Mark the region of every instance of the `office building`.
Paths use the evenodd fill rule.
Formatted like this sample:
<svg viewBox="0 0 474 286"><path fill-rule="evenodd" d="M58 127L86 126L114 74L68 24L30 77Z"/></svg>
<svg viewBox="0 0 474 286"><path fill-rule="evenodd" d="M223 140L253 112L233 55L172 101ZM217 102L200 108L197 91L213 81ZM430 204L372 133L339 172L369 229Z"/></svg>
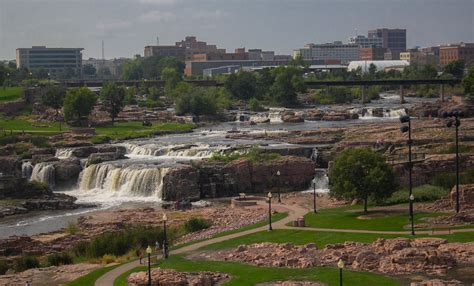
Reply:
<svg viewBox="0 0 474 286"><path fill-rule="evenodd" d="M177 60L185 61L185 52L186 48L184 47L172 46L146 46L144 50L144 56L147 57L157 56L160 57L173 57L179 59Z"/></svg>
<svg viewBox="0 0 474 286"><path fill-rule="evenodd" d="M358 36L350 38L349 41L350 44L355 44L359 45L360 48L382 48L382 38L378 37L374 37L376 36L370 38L362 35L358 35Z"/></svg>
<svg viewBox="0 0 474 286"><path fill-rule="evenodd" d="M207 42L202 41L198 41L196 37L194 36L186 36L184 40L175 43L175 46L185 48L185 59L186 61L191 60L193 60L193 55L199 54L214 53L226 53L226 49L220 49L215 45L208 45Z"/></svg>
<svg viewBox="0 0 474 286"><path fill-rule="evenodd" d="M69 70L73 71L76 76L80 77L82 69L82 52L83 48L46 48L46 46L34 46L31 48L20 48L16 49L16 62L17 68L26 68L30 70L41 69L45 69L53 79L54 78L59 77Z"/></svg>
<svg viewBox="0 0 474 286"><path fill-rule="evenodd" d="M251 60L274 60L275 58L275 52L273 51L263 51L260 49L249 49L248 52L248 59Z"/></svg>
<svg viewBox="0 0 474 286"><path fill-rule="evenodd" d="M293 50L293 57L301 56L305 60L335 60L339 61L344 64L359 59L359 45L355 44L345 44L340 41L335 41L337 42L322 44L306 44L304 48Z"/></svg>
<svg viewBox="0 0 474 286"><path fill-rule="evenodd" d="M389 49L392 53L392 57L400 57L395 54L402 52L406 50L406 29L394 29L381 28L368 31L368 38L370 39L379 38L383 41L381 47Z"/></svg>
<svg viewBox="0 0 474 286"><path fill-rule="evenodd" d="M360 48L359 51L359 60L384 60L384 54L388 51L386 50L388 49L379 47L380 48L371 47L369 48Z"/></svg>
<svg viewBox="0 0 474 286"><path fill-rule="evenodd" d="M439 61L440 65L444 66L454 61L459 60L463 60L466 66L474 66L474 43L460 43L458 44L453 44L445 46L439 48Z"/></svg>
<svg viewBox="0 0 474 286"><path fill-rule="evenodd" d="M417 49L413 49L405 52L401 52L400 55L400 60L405 60L411 64L412 65L424 66L425 65L436 65L438 62L438 58L435 54Z"/></svg>

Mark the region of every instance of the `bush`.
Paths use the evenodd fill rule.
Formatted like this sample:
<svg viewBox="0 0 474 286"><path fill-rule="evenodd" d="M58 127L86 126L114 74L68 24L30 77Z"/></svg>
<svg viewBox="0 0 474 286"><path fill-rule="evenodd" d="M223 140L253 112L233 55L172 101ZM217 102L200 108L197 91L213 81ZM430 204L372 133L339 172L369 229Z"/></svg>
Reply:
<svg viewBox="0 0 474 286"><path fill-rule="evenodd" d="M26 183L26 188L30 190L41 192L42 191L47 191L49 188L48 183L44 182L36 181L30 181Z"/></svg>
<svg viewBox="0 0 474 286"><path fill-rule="evenodd" d="M200 218L192 218L190 219L184 223L184 227L186 231L190 232L194 232L205 229L209 228L211 224L210 223L210 222L204 219Z"/></svg>
<svg viewBox="0 0 474 286"><path fill-rule="evenodd" d="M45 148L50 147L50 145L48 141L48 138L43 136L32 136L30 139L31 143L37 147L40 148Z"/></svg>
<svg viewBox="0 0 474 286"><path fill-rule="evenodd" d="M439 174L434 177L431 182L431 185L438 186L450 190L456 183L456 175L455 171L450 173L445 173ZM461 173L460 174L460 183L463 184L473 184L474 182L474 169L472 169L465 172Z"/></svg>
<svg viewBox="0 0 474 286"><path fill-rule="evenodd" d="M20 272L24 271L28 269L34 268L38 268L39 266L39 262L37 258L33 256L22 256L18 258L17 258L14 263L14 267L15 272Z"/></svg>
<svg viewBox="0 0 474 286"><path fill-rule="evenodd" d="M8 270L9 268L9 266L6 260L0 260L0 275L4 275Z"/></svg>
<svg viewBox="0 0 474 286"><path fill-rule="evenodd" d="M91 143L95 144L99 144L110 143L110 141L113 139L109 136L93 136L91 139Z"/></svg>
<svg viewBox="0 0 474 286"><path fill-rule="evenodd" d="M261 106L260 101L255 98L252 98L249 100L248 107L250 110L258 112L258 111L262 111L266 110Z"/></svg>
<svg viewBox="0 0 474 286"><path fill-rule="evenodd" d="M70 222L69 222L65 229L65 230L68 234L73 235L77 234L79 230L77 226L77 224Z"/></svg>
<svg viewBox="0 0 474 286"><path fill-rule="evenodd" d="M73 259L71 255L67 253L54 253L47 256L47 262L49 266L55 266L72 264L73 263Z"/></svg>
<svg viewBox="0 0 474 286"><path fill-rule="evenodd" d="M413 194L416 202L426 202L435 201L444 197L449 193L449 190L438 186L427 185L423 185L413 189ZM389 198L384 201L384 204L391 205L396 204L409 203L409 189L403 189L393 193Z"/></svg>

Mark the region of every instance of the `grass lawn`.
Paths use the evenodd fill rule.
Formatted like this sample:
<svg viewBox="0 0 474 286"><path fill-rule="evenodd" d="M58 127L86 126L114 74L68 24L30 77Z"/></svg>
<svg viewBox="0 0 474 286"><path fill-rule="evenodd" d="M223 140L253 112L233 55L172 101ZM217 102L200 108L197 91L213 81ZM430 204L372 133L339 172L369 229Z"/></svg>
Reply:
<svg viewBox="0 0 474 286"><path fill-rule="evenodd" d="M11 130L14 133L19 133L23 132L41 135L45 135L46 136L59 133L64 132L69 130L68 126L63 123L61 125L61 132L59 129L59 122L35 122L30 120L26 117L18 117L11 119L0 117L0 130L4 129L9 136Z"/></svg>
<svg viewBox="0 0 474 286"><path fill-rule="evenodd" d="M371 243L380 238L392 238L403 237L410 238L413 236L405 235L390 235L370 234L352 233L330 232L321 232L302 230L274 230L272 231L264 231L240 237L203 247L202 250L216 250L236 247L243 244L249 244L265 242L281 243L285 243L289 242L298 245L302 245L310 243L315 243L320 248L324 248L327 244L342 243L348 241L352 241L366 243ZM416 237L433 237L446 238L450 242L465 242L474 241L474 232L468 233L456 233L449 235L437 235L429 236L425 235L415 236Z"/></svg>
<svg viewBox="0 0 474 286"><path fill-rule="evenodd" d="M373 211L369 210L367 214L364 214L362 209L359 207L343 207L341 208L323 209L319 210L317 214L311 212L305 215L306 226L310 227L323 228L348 229L376 230L383 231L399 231L408 230L408 228L405 229L404 226L409 226L410 222L408 214L408 206L407 209L407 213L399 214L399 213L387 215L384 211ZM442 213L415 213L415 224L423 222L422 218L446 215ZM373 215L374 217L367 219L357 218L364 215ZM378 218L377 215L381 215Z"/></svg>
<svg viewBox="0 0 474 286"><path fill-rule="evenodd" d="M114 140L128 139L142 137L146 137L162 131L190 131L196 127L196 125L187 123L153 123L152 126L142 126L142 121L134 121L132 122L119 122L114 124L114 126L101 127L97 127L96 130L97 136L98 138L107 136Z"/></svg>
<svg viewBox="0 0 474 286"><path fill-rule="evenodd" d="M259 267L240 263L230 262L195 260L188 260L183 258L183 256L172 256L165 261L160 261L157 266L165 268L172 268L181 271L187 271L191 272L202 271L209 271L227 273L231 275L231 280L223 284L227 286L246 286L269 281L282 280L306 280L319 281L331 285L339 285L339 269L331 267L319 267L303 269L279 268ZM389 277L367 272L360 272L345 270L343 276L344 286L357 285L382 285L386 286L397 285L401 284L394 279ZM146 271L147 267L138 267L118 277L114 282L114 286L126 286L126 278L131 272Z"/></svg>
<svg viewBox="0 0 474 286"><path fill-rule="evenodd" d="M3 103L17 100L18 99L21 97L22 89L21 87L5 87L7 88L0 87L0 103Z"/></svg>
<svg viewBox="0 0 474 286"><path fill-rule="evenodd" d="M112 265L114 266L110 266L97 269L84 276L78 278L65 284L65 286L92 286L94 285L96 280L105 273L119 266L120 265Z"/></svg>

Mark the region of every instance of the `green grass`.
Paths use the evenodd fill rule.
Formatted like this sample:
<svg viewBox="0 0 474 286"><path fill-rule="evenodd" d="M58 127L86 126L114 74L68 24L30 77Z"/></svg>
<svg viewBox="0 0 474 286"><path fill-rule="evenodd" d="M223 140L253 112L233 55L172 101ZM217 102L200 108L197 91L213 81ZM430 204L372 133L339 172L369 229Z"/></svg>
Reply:
<svg viewBox="0 0 474 286"><path fill-rule="evenodd" d="M5 87L7 88L0 87L0 103L2 103L14 101L20 98L21 97L22 89L21 87Z"/></svg>
<svg viewBox="0 0 474 286"><path fill-rule="evenodd" d="M104 137L107 136L114 140L119 140L137 138L150 136L160 132L175 131L184 131L182 132L190 131L196 127L196 125L187 123L153 123L152 126L142 126L142 121L134 121L132 122L119 122L114 124L114 126L100 127L96 127L96 138Z"/></svg>
<svg viewBox="0 0 474 286"><path fill-rule="evenodd" d="M320 232L304 230L274 230L272 231L264 231L247 235L222 242L203 247L202 250L217 250L237 247L237 246L245 244L251 244L264 242L279 243L292 243L296 245L304 245L310 243L315 243L319 248L323 248L328 244L343 243L347 241L351 241L365 243L371 243L380 238L384 238L388 239L402 237L409 238L413 238L413 236L408 235L376 234L354 233L332 232ZM474 241L474 232L468 233L456 233L448 235L436 235L432 236L426 235L420 235L415 237L433 237L446 238L450 242L467 242Z"/></svg>
<svg viewBox="0 0 474 286"><path fill-rule="evenodd" d="M47 136L60 133L59 128L59 122L35 122L26 117L18 117L11 119L0 117L0 130L4 129L9 136L11 130L14 133L19 133L23 132ZM62 132L68 131L69 129L63 122L61 125ZM0 136L4 135L3 131Z"/></svg>
<svg viewBox="0 0 474 286"><path fill-rule="evenodd" d="M65 286L93 286L98 278L100 277L107 272L119 266L120 265L112 265L114 266L109 266L97 269L84 276L78 278L65 284Z"/></svg>
<svg viewBox="0 0 474 286"><path fill-rule="evenodd" d="M406 213L398 214L393 214L386 216L384 211L373 211L369 210L367 215L382 215L379 217L368 219L359 219L358 216L365 215L358 205L357 207L347 207L327 209L322 209L316 214L311 212L305 215L306 226L310 227L321 228L346 229L371 230L386 231L403 231L405 226L410 224L409 217ZM415 213L415 223L422 223L422 218L440 216L445 215L442 213Z"/></svg>
<svg viewBox="0 0 474 286"><path fill-rule="evenodd" d="M187 260L180 256L172 256L165 261L161 261L157 266L164 268L172 268L182 272L187 271L191 272L202 271L210 271L230 274L231 280L223 284L227 286L240 286L253 285L264 282L280 280L306 280L319 281L331 285L339 285L339 270L334 267L320 267L301 269L260 267L233 262L210 261L196 260ZM401 284L392 278L373 273L345 270L343 274L345 286L356 285L381 285L388 286ZM130 273L140 271L145 271L147 267L138 267L118 277L114 282L114 286L126 286L126 278Z"/></svg>

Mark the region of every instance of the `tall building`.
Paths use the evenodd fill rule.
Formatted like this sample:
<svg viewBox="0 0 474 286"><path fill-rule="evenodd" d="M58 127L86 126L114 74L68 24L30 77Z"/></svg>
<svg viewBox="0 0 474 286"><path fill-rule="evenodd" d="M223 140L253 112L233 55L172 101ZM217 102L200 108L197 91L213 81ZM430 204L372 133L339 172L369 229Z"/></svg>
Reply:
<svg viewBox="0 0 474 286"><path fill-rule="evenodd" d="M435 54L419 49L413 49L405 52L401 52L400 55L400 60L405 60L412 64L420 66L431 65L436 65L438 62L438 58Z"/></svg>
<svg viewBox="0 0 474 286"><path fill-rule="evenodd" d="M378 37L371 37L371 38L361 35L357 35L356 37L352 37L348 40L350 44L355 44L359 45L360 48L382 48L382 38Z"/></svg>
<svg viewBox="0 0 474 286"><path fill-rule="evenodd" d="M17 68L27 68L30 70L40 69L41 68L46 70L52 78L58 77L65 73L68 70L72 70L77 76L81 77L82 65L82 52L83 48L46 48L46 46L34 46L31 48L20 48L16 49L16 60Z"/></svg>
<svg viewBox="0 0 474 286"><path fill-rule="evenodd" d="M274 60L275 58L275 52L273 51L262 51L262 49L249 49L248 52L248 59L251 60Z"/></svg>
<svg viewBox="0 0 474 286"><path fill-rule="evenodd" d="M359 60L366 60L370 61L377 60L384 60L384 55L387 51L387 49L385 48L377 47L379 48L373 47L369 47L371 48L360 48L359 51Z"/></svg>
<svg viewBox="0 0 474 286"><path fill-rule="evenodd" d="M337 42L322 44L306 44L304 48L293 50L293 57L300 55L303 59L308 60L336 60L342 63L347 63L351 61L358 60L359 56L359 44L345 44L340 41L335 41Z"/></svg>
<svg viewBox="0 0 474 286"><path fill-rule="evenodd" d="M379 29L368 30L368 39L380 38L382 41L382 45L381 47L389 49L392 53L395 58L396 54L402 52L406 50L406 29L397 29L377 28Z"/></svg>
<svg viewBox="0 0 474 286"><path fill-rule="evenodd" d="M474 66L474 43L460 43L458 44L452 44L448 46L444 46L439 48L439 63L443 66L457 60L463 60L466 66Z"/></svg>
<svg viewBox="0 0 474 286"><path fill-rule="evenodd" d="M144 56L147 57L157 56L162 57L174 57L178 59L178 60L185 61L185 52L186 48L184 47L172 46L146 46L144 50Z"/></svg>
<svg viewBox="0 0 474 286"><path fill-rule="evenodd" d="M208 45L207 42L202 41L198 41L196 37L194 36L186 36L184 40L175 43L175 46L185 48L185 60L191 60L193 59L193 55L199 54L214 53L224 53L227 51L224 49L220 49L215 45Z"/></svg>

